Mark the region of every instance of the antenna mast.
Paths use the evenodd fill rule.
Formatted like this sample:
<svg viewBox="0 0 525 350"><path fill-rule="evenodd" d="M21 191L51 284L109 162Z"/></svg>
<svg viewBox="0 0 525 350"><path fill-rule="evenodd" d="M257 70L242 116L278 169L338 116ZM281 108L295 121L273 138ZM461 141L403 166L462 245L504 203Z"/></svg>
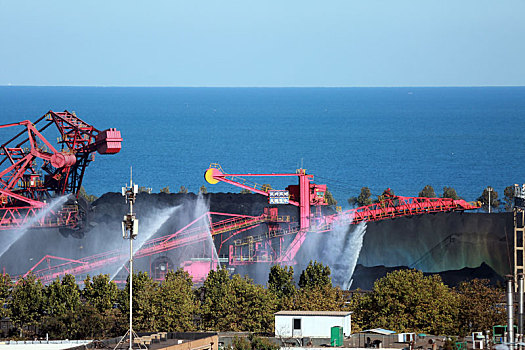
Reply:
<svg viewBox="0 0 525 350"><path fill-rule="evenodd" d="M121 339L115 348L115 349L121 344L129 333L129 349L133 349L133 335L137 336L132 327L133 304L132 303L133 269L133 240L138 236L138 223L139 221L136 217L133 211L133 205L136 199L136 196L138 192L138 185L133 183L132 176L132 166L130 169L130 185L129 186L122 187L122 194L125 198L127 203L129 203L129 213L125 215L122 224L122 233L123 239L129 239L130 243L129 275L129 329L125 335Z"/></svg>

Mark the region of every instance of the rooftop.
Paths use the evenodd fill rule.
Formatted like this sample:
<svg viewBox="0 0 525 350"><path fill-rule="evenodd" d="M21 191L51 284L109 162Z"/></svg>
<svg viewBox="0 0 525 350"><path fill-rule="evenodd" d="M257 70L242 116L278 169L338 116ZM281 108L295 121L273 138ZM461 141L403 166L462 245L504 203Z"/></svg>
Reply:
<svg viewBox="0 0 525 350"><path fill-rule="evenodd" d="M388 330L380 328L375 328L373 329L369 329L361 331L361 333L373 333L385 335L395 334L397 332L390 330Z"/></svg>
<svg viewBox="0 0 525 350"><path fill-rule="evenodd" d="M55 340L53 341L8 341L0 342L0 349L13 350L24 350L28 349L43 350L55 350L70 349L70 348L82 345L86 345L92 342L91 340Z"/></svg>
<svg viewBox="0 0 525 350"><path fill-rule="evenodd" d="M277 316L285 315L300 316L346 316L352 314L352 312L350 311L280 311L274 314Z"/></svg>

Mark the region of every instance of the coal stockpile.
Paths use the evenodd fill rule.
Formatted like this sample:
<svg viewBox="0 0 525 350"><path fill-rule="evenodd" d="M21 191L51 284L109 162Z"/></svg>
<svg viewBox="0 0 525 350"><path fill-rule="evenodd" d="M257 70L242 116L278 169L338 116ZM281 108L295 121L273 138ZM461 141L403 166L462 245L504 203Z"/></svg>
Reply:
<svg viewBox="0 0 525 350"><path fill-rule="evenodd" d="M431 273L432 272L424 272L424 275L431 275L438 274L442 279L444 284L448 285L450 287L457 287L461 282L476 279L487 279L491 285L504 285L505 279L484 262L480 266L472 268L467 267L457 270L450 270ZM391 267L381 266L366 267L362 265L358 264L355 269L353 276L353 282L350 289L372 290L376 280L379 279L396 270L402 270L410 268L406 266L395 266Z"/></svg>
<svg viewBox="0 0 525 350"><path fill-rule="evenodd" d="M428 273L440 273L446 283L454 285L460 281L475 278L488 278L496 284L503 275L510 273L509 254L512 250L513 232L512 213L438 213L366 223L359 246L348 239L343 246L340 239L355 234L356 224L336 232L321 234L309 233L304 246L297 255L296 278L310 260L318 260L330 265L334 274L341 276L342 280L335 283L355 288L370 289L376 279L397 268L416 268ZM121 222L129 207L120 193L107 193L93 203L89 222L81 235L71 235L56 229L34 229L21 236L0 259L0 267L12 275L23 274L45 255L71 259L78 259L116 249L123 249L128 244L121 238ZM216 193L204 194L200 197L194 194L154 194L140 193L136 201L135 209L142 226L139 237L150 239L174 233L208 210L214 212L259 216L268 205L267 198L258 194ZM150 272L155 261L169 261L171 266L178 266L188 259L200 256L202 249L184 247L136 260L138 269ZM249 275L258 283L266 283L270 265L259 263L235 267L236 272ZM281 206L278 213L298 218L298 209L292 206ZM215 247L218 257L228 257L229 243L220 247L216 236ZM107 267L89 274L103 273L116 274L123 266ZM263 225L252 230L241 233L237 238L264 233ZM335 248L338 258L330 260ZM355 260L343 258L355 254ZM2 239L11 233L4 230Z"/></svg>
<svg viewBox="0 0 525 350"><path fill-rule="evenodd" d="M510 273L513 238L513 216L512 212L498 213L491 213L452 212L420 215L411 217L405 217L371 223L367 224L367 230L358 263L364 266L406 266L419 269L426 272L438 272L450 270L459 270L466 267L475 268L485 263L502 276Z"/></svg>

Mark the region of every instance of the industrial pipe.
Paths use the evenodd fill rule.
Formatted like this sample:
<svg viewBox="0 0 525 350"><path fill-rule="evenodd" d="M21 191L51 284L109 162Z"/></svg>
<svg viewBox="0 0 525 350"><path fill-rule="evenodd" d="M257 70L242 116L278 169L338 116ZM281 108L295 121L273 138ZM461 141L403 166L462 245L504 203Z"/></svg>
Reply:
<svg viewBox="0 0 525 350"><path fill-rule="evenodd" d="M510 350L514 350L514 331L513 327L514 319L513 320L514 314L514 307L513 296L514 288L513 283L514 285L514 280L512 274L507 276L507 336L507 340Z"/></svg>

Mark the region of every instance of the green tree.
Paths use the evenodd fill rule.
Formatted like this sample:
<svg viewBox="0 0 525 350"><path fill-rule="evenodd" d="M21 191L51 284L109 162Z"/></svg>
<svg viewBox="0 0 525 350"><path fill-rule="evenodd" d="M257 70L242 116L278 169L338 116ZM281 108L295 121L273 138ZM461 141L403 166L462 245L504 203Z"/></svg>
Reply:
<svg viewBox="0 0 525 350"><path fill-rule="evenodd" d="M91 281L89 274L84 281L84 287L82 294L87 303L94 307L96 309L103 315L105 311L112 309L118 300L119 294L118 288L115 282L111 281L108 274L95 275Z"/></svg>
<svg viewBox="0 0 525 350"><path fill-rule="evenodd" d="M242 188L244 189L241 189L240 193L243 194L248 194L252 193L252 191Z"/></svg>
<svg viewBox="0 0 525 350"><path fill-rule="evenodd" d="M119 308L115 308L110 310L105 311L103 315L103 320L105 324L104 331L101 336L102 338L106 338L120 336L126 332L129 328L128 327L129 315L124 315Z"/></svg>
<svg viewBox="0 0 525 350"><path fill-rule="evenodd" d="M166 187L161 188L159 192L160 193L164 193L169 194L170 192L169 186L164 186Z"/></svg>
<svg viewBox="0 0 525 350"><path fill-rule="evenodd" d="M413 270L398 270L388 274L374 283L374 287L369 300L368 311L364 322L368 323L370 327L379 327L393 330L397 332L420 332L439 335L444 334L454 334L458 327L458 296L444 284L439 275L425 276L421 271Z"/></svg>
<svg viewBox="0 0 525 350"><path fill-rule="evenodd" d="M454 200L456 200L460 199L458 195L457 194L455 189L451 187L446 187L446 185L443 189L442 199L443 198L450 198Z"/></svg>
<svg viewBox="0 0 525 350"><path fill-rule="evenodd" d="M54 316L62 316L69 312L75 312L80 305L80 290L73 275L67 274L61 280L58 278L45 288L45 310L47 315Z"/></svg>
<svg viewBox="0 0 525 350"><path fill-rule="evenodd" d="M293 308L293 299L297 292L297 289L294 282L294 272L292 266L287 267L283 267L279 265L275 265L271 267L268 280L268 291L274 295L275 295L278 300L278 310L284 310Z"/></svg>
<svg viewBox="0 0 525 350"><path fill-rule="evenodd" d="M333 206L337 205L337 199L336 201L332 194L329 190L326 190L325 195L325 202L329 205L333 205Z"/></svg>
<svg viewBox="0 0 525 350"><path fill-rule="evenodd" d="M139 273L133 276L133 309L135 326L136 330L140 331L153 332L158 330L161 325L159 321L160 305L156 302L158 301L159 283L151 279L146 272L139 271ZM127 296L126 300L129 300L129 280L123 294ZM129 316L129 310L125 313L127 318Z"/></svg>
<svg viewBox="0 0 525 350"><path fill-rule="evenodd" d="M294 291L292 297L284 298L287 303L283 306L288 309L299 310L317 310L334 311L341 310L344 306L344 301L343 294L339 287L333 287L332 285L330 268L317 261L310 261L306 269L301 272L299 283L300 289ZM286 282L287 278L292 278L293 273L287 275L282 272L277 276L281 275L280 280ZM285 283L281 282L281 285L286 285ZM271 290L276 288L274 287L268 289Z"/></svg>
<svg viewBox="0 0 525 350"><path fill-rule="evenodd" d="M362 187L360 193L358 197L352 197L348 199L348 201L349 205L353 206L355 205L360 206L364 206L369 205L373 203L373 201L371 197L371 192L369 188L367 187Z"/></svg>
<svg viewBox="0 0 525 350"><path fill-rule="evenodd" d="M244 337L241 337L235 336L233 340L232 339L232 344L231 349L234 350L252 350L251 344L249 340Z"/></svg>
<svg viewBox="0 0 525 350"><path fill-rule="evenodd" d="M78 329L76 339L99 339L104 338L107 333L106 329L110 327L105 322L104 316L99 310L89 303L81 304L81 305L77 312L77 325Z"/></svg>
<svg viewBox="0 0 525 350"><path fill-rule="evenodd" d="M334 287L330 285L323 285L301 288L296 295L294 302L294 310L319 311L338 311L342 309L345 301L341 289L338 287Z"/></svg>
<svg viewBox="0 0 525 350"><path fill-rule="evenodd" d="M432 186L430 185L426 185L419 194L418 196L421 197L431 198L435 198L437 197L435 192Z"/></svg>
<svg viewBox="0 0 525 350"><path fill-rule="evenodd" d="M357 199L357 204L360 206L364 206L372 204L371 193L370 189L367 187L363 187L362 186L361 191Z"/></svg>
<svg viewBox="0 0 525 350"><path fill-rule="evenodd" d="M84 302L74 314L74 322L76 322L75 332L72 339L101 339L122 336L128 328L128 319L123 317L123 315L119 309L115 308L106 310L102 313L90 304Z"/></svg>
<svg viewBox="0 0 525 350"><path fill-rule="evenodd" d="M272 343L268 340L264 338L258 337L253 334L249 334L248 338L235 336L232 341L232 345L229 349L236 350L279 350L280 346Z"/></svg>
<svg viewBox="0 0 525 350"><path fill-rule="evenodd" d="M489 207L489 202L491 208L494 209L498 207L500 203L499 204L498 196L498 192L496 191L491 187L486 187L483 191L481 195L478 199L478 201L482 203L482 209L486 211L488 211Z"/></svg>
<svg viewBox="0 0 525 350"><path fill-rule="evenodd" d="M505 211L511 211L514 206L515 186L511 185L513 186L507 186L504 190Z"/></svg>
<svg viewBox="0 0 525 350"><path fill-rule="evenodd" d="M280 346L269 341L268 339L256 336L253 333L248 336L248 338L250 342L251 350L279 350Z"/></svg>
<svg viewBox="0 0 525 350"><path fill-rule="evenodd" d="M237 273L230 279L231 287L234 298L234 303L237 307L233 310L237 316L236 323L240 331L259 332L272 332L274 327L274 312L276 311L277 299L261 285L254 284L252 280L247 277L242 277Z"/></svg>
<svg viewBox="0 0 525 350"><path fill-rule="evenodd" d="M65 314L59 315L47 315L43 316L39 324L39 329L41 334L48 334L51 339L76 338L77 333L77 325L76 321L75 314L71 312L66 312Z"/></svg>
<svg viewBox="0 0 525 350"><path fill-rule="evenodd" d="M160 307L158 303L159 284L151 279L149 275L145 272L140 271L138 274L133 274L133 309L134 329L143 332L150 332L157 331L161 324L159 323ZM118 304L125 318L129 318L129 278L128 276L125 288L120 292Z"/></svg>
<svg viewBox="0 0 525 350"><path fill-rule="evenodd" d="M62 281L58 278L44 289L44 300L43 307L45 315L42 320L40 327L43 333L47 333L53 338L74 338L77 333L77 321L75 315L81 305L80 296L80 291L73 275L67 274L62 279Z"/></svg>
<svg viewBox="0 0 525 350"><path fill-rule="evenodd" d="M11 278L8 274L1 274L0 277L0 319L3 318L9 317L11 313L10 302L10 298L14 285Z"/></svg>
<svg viewBox="0 0 525 350"><path fill-rule="evenodd" d="M224 267L220 269L210 271L203 285L202 290L203 298L201 310L202 316L202 322L205 329L218 331L221 330L226 330L230 324L234 321L233 309L235 308L234 299L232 295L228 272Z"/></svg>
<svg viewBox="0 0 525 350"><path fill-rule="evenodd" d="M20 278L17 283L12 292L11 307L11 318L14 324L17 326L21 333L24 326L32 326L36 327L40 322L43 313L44 297L43 284L32 274L30 274L26 277Z"/></svg>
<svg viewBox="0 0 525 350"><path fill-rule="evenodd" d="M160 306L159 311L158 320L163 329L170 332L183 332L196 330L193 322L194 316L198 313L199 305L192 290L193 284L191 276L185 271L179 268L175 272L169 271L160 287L156 302Z"/></svg>
<svg viewBox="0 0 525 350"><path fill-rule="evenodd" d="M275 265L271 267L268 280L268 289L274 293L278 298L285 297L292 297L296 293L296 289L293 277L294 273L292 265L288 267L286 266Z"/></svg>
<svg viewBox="0 0 525 350"><path fill-rule="evenodd" d="M89 274L84 281L84 288L81 293L85 303L81 306L77 312L78 334L78 338L93 338L93 334L98 338L102 338L111 337L123 334L127 328L127 321L128 315L124 315L122 311L116 307L122 300L122 293L118 288L115 282L111 281L109 275L105 274L95 275L91 280Z"/></svg>
<svg viewBox="0 0 525 350"><path fill-rule="evenodd" d="M332 285L331 276L330 278L331 272L329 266L326 266L319 262L315 261L314 262L310 261L306 269L302 271L299 281L299 287L303 289L305 288L322 287L327 286L331 287Z"/></svg>
<svg viewBox="0 0 525 350"><path fill-rule="evenodd" d="M251 279L236 274L230 279L227 270L221 269L216 271L211 271L206 279L202 288L203 300L201 309L203 325L205 329L220 331L239 331L262 332L271 332L273 328L273 314L276 308L276 299L273 295L260 285L255 285Z"/></svg>
<svg viewBox="0 0 525 350"><path fill-rule="evenodd" d="M87 202L91 203L95 201L98 197L94 195L88 194L83 186L81 186L78 192L78 196L84 198Z"/></svg>
<svg viewBox="0 0 525 350"><path fill-rule="evenodd" d="M500 301L504 300L505 291L500 288L491 287L488 280L475 279L470 281L461 283L457 288L457 292L459 296L459 312L460 334L464 335L471 334L471 332L489 329L494 325L501 324L505 324L506 320L506 315L505 308Z"/></svg>
<svg viewBox="0 0 525 350"><path fill-rule="evenodd" d="M208 194L207 189L205 185L202 185L199 190L199 193L203 194L207 194L207 192Z"/></svg>
<svg viewBox="0 0 525 350"><path fill-rule="evenodd" d="M178 193L183 194L187 194L188 192L188 191L187 187L186 187L182 185L181 185Z"/></svg>
<svg viewBox="0 0 525 350"><path fill-rule="evenodd" d="M352 293L348 299L348 302L345 306L352 311L351 323L352 323L351 327L353 332L358 332L369 327L365 321L369 312L370 301L370 297L369 293L361 291L362 290L358 289L348 293Z"/></svg>

